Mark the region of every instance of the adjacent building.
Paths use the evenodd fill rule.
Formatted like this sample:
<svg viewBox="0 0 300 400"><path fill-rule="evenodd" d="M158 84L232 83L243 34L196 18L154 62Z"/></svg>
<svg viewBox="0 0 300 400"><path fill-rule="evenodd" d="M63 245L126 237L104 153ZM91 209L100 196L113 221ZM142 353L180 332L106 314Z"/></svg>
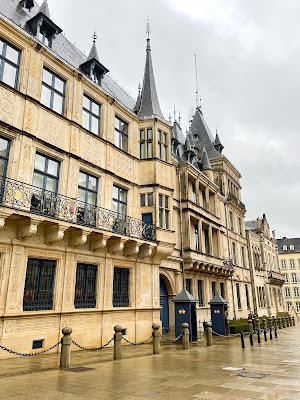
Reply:
<svg viewBox="0 0 300 400"><path fill-rule="evenodd" d="M300 238L290 238L284 237L281 239L277 239L279 255L280 264L280 268L285 280L283 287L284 293L285 304L286 308L291 315L296 315L299 320L300 308Z"/></svg>
<svg viewBox="0 0 300 400"><path fill-rule="evenodd" d="M247 237L250 268L252 276L251 280L253 284L252 286L253 294L253 310L256 315L261 316L268 316L277 315L278 312L284 311L284 305L282 289L284 282L284 277L280 272L277 242L275 238L275 231L270 232L270 227L265 214L262 217L252 221L245 221Z"/></svg>

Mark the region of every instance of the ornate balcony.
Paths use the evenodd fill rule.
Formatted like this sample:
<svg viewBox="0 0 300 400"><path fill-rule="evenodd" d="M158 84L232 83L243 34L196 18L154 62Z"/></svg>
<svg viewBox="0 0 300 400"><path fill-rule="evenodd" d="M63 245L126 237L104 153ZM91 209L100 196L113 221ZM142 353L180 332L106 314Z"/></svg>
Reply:
<svg viewBox="0 0 300 400"><path fill-rule="evenodd" d="M284 276L280 273L272 271L269 271L268 274L269 283L271 284L278 285L282 286L285 282L285 280Z"/></svg>
<svg viewBox="0 0 300 400"><path fill-rule="evenodd" d="M238 197L234 195L234 194L230 192L227 197L227 200L230 201L234 202L238 207L244 210L246 210L246 208L245 204L241 202L241 200L237 198Z"/></svg>
<svg viewBox="0 0 300 400"><path fill-rule="evenodd" d="M113 211L80 202L76 199L67 197L20 182L8 178L0 177L0 205L4 207L15 209L28 212L32 214L44 216L53 219L87 227L97 230L106 231L136 239L140 239L144 241L155 242L156 238L156 227L152 224L146 224L141 220L117 213Z"/></svg>

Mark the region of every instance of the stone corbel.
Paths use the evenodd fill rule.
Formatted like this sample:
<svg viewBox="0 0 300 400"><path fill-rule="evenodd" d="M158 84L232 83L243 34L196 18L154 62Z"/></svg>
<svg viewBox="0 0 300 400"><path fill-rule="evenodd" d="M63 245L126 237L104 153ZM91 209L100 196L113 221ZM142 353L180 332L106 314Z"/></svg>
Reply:
<svg viewBox="0 0 300 400"><path fill-rule="evenodd" d="M75 248L79 247L83 245L87 242L87 238L91 232L81 229L83 230L77 230L70 233L69 244L70 247L74 247Z"/></svg>
<svg viewBox="0 0 300 400"><path fill-rule="evenodd" d="M155 246L150 244L144 244L140 247L139 251L138 256L139 259L143 259L149 257L151 257L154 249L155 249Z"/></svg>
<svg viewBox="0 0 300 400"><path fill-rule="evenodd" d="M3 228L5 224L5 220L11 215L12 215L13 212L8 210L1 210L0 213L0 229L2 229Z"/></svg>
<svg viewBox="0 0 300 400"><path fill-rule="evenodd" d="M68 229L68 226L56 225L54 226L52 226L46 229L45 242L45 244L53 244L63 240L65 231Z"/></svg>
<svg viewBox="0 0 300 400"><path fill-rule="evenodd" d="M113 254L118 253L123 251L125 243L127 240L128 239L116 238L112 238L114 239L110 239L107 243L107 249L108 253Z"/></svg>
<svg viewBox="0 0 300 400"><path fill-rule="evenodd" d="M23 240L29 238L33 237L37 232L38 225L42 222L43 222L43 218L29 218L18 223L19 233L19 239Z"/></svg>
<svg viewBox="0 0 300 400"><path fill-rule="evenodd" d="M97 234L90 237L90 250L94 252L96 252L102 250L106 247L108 239L112 236L110 235L101 234Z"/></svg>
<svg viewBox="0 0 300 400"><path fill-rule="evenodd" d="M173 244L165 242L160 242L154 250L152 254L153 258L153 261L156 263L160 263L163 259L167 259L173 252L174 250L175 244Z"/></svg>
<svg viewBox="0 0 300 400"><path fill-rule="evenodd" d="M135 241L127 241L129 242L125 243L124 250L124 256L128 257L132 256L136 256L139 252L141 245Z"/></svg>

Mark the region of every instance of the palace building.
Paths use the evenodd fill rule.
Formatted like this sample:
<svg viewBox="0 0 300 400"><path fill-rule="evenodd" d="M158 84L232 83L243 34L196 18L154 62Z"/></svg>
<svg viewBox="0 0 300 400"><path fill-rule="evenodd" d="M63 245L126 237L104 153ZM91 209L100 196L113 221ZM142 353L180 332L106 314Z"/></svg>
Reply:
<svg viewBox="0 0 300 400"><path fill-rule="evenodd" d="M197 321L210 320L209 302L217 292L228 301L229 318L247 317L254 301L244 219L246 209L241 200L240 173L222 152L224 148L218 134L213 137L204 119L201 108L197 107L189 130L185 134L177 120L172 125L162 114L155 84L150 39L146 42L146 59L143 84L135 100L114 81L98 55L95 35L89 55L85 55L68 40L53 20L46 0L40 6L33 0L0 0L0 160L1 164L0 239L0 344L18 351L28 352L37 347L47 348L60 339L62 327L72 326L74 340L86 347L100 346L112 338L114 325L122 325L129 340L140 341L150 336L153 322L161 324L163 333L174 331L174 298L184 287L197 299Z"/></svg>

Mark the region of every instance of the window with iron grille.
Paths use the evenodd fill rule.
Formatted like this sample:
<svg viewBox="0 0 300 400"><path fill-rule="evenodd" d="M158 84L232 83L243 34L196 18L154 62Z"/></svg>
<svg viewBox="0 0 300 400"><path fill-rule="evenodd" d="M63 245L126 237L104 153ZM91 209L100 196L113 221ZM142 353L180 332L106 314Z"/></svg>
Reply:
<svg viewBox="0 0 300 400"><path fill-rule="evenodd" d="M83 113L82 115L83 119L82 123L84 128L88 130L96 135L100 136L100 116L101 108L100 104L99 104L91 99L85 95L83 97Z"/></svg>
<svg viewBox="0 0 300 400"><path fill-rule="evenodd" d="M204 306L203 295L203 282L202 280L198 280L198 297L199 307Z"/></svg>
<svg viewBox="0 0 300 400"><path fill-rule="evenodd" d="M140 159L149 159L153 157L153 132L152 128L147 128L149 129L141 129L140 132Z"/></svg>
<svg viewBox="0 0 300 400"><path fill-rule="evenodd" d="M115 117L115 146L127 152L128 152L128 124L116 116Z"/></svg>
<svg viewBox="0 0 300 400"><path fill-rule="evenodd" d="M44 68L43 71L42 83L41 102L42 104L51 109L62 115L64 114L65 89L66 82L55 74L48 70Z"/></svg>
<svg viewBox="0 0 300 400"><path fill-rule="evenodd" d="M113 307L128 307L129 305L129 279L130 273L129 269L115 267L114 269L113 292Z"/></svg>
<svg viewBox="0 0 300 400"><path fill-rule="evenodd" d="M0 39L0 81L5 83L13 88L17 88L18 82L19 71L20 61L20 52L5 41Z"/></svg>
<svg viewBox="0 0 300 400"><path fill-rule="evenodd" d="M23 304L23 311L53 310L53 295L54 281L56 265L56 261L40 259L28 259L24 291Z"/></svg>
<svg viewBox="0 0 300 400"><path fill-rule="evenodd" d="M240 289L240 284L238 283L236 283L236 289L237 299L238 309L241 309L242 308L241 304Z"/></svg>
<svg viewBox="0 0 300 400"><path fill-rule="evenodd" d="M77 264L76 282L74 304L75 308L96 308L96 293L97 271L97 265L83 264Z"/></svg>
<svg viewBox="0 0 300 400"><path fill-rule="evenodd" d="M216 282L212 282L212 297L215 297L217 293L216 288Z"/></svg>

